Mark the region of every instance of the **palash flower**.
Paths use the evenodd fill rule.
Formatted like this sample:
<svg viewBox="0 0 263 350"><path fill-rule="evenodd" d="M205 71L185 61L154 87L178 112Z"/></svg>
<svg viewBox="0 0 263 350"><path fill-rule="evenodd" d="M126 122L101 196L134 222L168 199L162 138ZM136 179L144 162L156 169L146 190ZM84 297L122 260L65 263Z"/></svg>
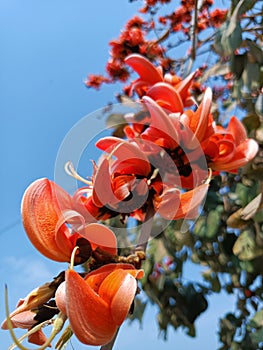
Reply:
<svg viewBox="0 0 263 350"><path fill-rule="evenodd" d="M230 120L227 129L217 126L215 128L215 132L208 140L204 142L202 146L207 157L209 166L216 171L220 171L237 172L237 169L243 166L255 157L258 151L258 145L256 141L247 137L246 131L242 123L234 116Z"/></svg>
<svg viewBox="0 0 263 350"><path fill-rule="evenodd" d="M149 140L165 148L173 158L179 170L183 187L188 188L194 187L196 184L193 178L193 174L197 174L201 180L205 175L203 157L207 160L208 166L215 171L226 171L235 172L237 168L244 166L247 162L254 158L258 150L258 144L252 139L248 139L245 128L242 124L236 117L232 117L226 130L225 128L215 125L211 112L212 94L211 89L206 89L201 103L196 111L185 109L186 105L184 101L189 94L188 90L194 76L192 76L180 82L176 85L168 84L170 75L163 76L160 67L154 67L147 59L135 54L127 57L126 63L132 67L140 76L132 85L135 90L142 99L150 112L151 117L146 120L144 128L138 127L138 123L135 119L132 125L126 126L125 130L128 138L139 137ZM192 170L187 173L187 163L191 163ZM203 165L199 166L200 160Z"/></svg>
<svg viewBox="0 0 263 350"><path fill-rule="evenodd" d="M78 190L73 197L79 205L80 202L86 209L92 213L97 213L98 218L112 217L121 214L124 216L133 216L143 222L146 213L152 205L155 212L157 212L166 219L175 220L184 217L193 218L197 215L200 204L204 198L208 188L208 184L200 181L199 185L187 192L181 192L178 172L173 174L176 170L174 163L159 146L141 139L128 141L125 141L115 137L107 137L97 141L97 146L104 151L110 154L108 158L104 158L96 170L94 177L92 191L88 189L85 197L85 191L82 189Z"/></svg>
<svg viewBox="0 0 263 350"><path fill-rule="evenodd" d="M160 153L160 146L169 155L173 162L173 177L177 177L176 183L187 189L191 189L203 183L207 177L207 165L205 155L201 146L202 142L210 137L214 133L212 116L210 112L212 96L211 89L208 88L205 93L202 102L195 112L190 110L183 113L168 113L153 100L149 96L144 96L142 100L150 113L150 115L144 128L137 128L138 123L135 123L135 127L129 125L125 130L127 137L131 139L138 138L144 140L140 143L150 142L158 146L157 153ZM134 121L130 117L130 122Z"/></svg>
<svg viewBox="0 0 263 350"><path fill-rule="evenodd" d="M195 76L196 72L193 73L183 80L175 75L170 74L168 73L163 76L162 66L156 67L146 58L138 54L132 54L126 57L125 62L127 64L139 74L139 78L131 83L131 92L135 90L139 97L146 95L150 97L154 100L161 106L171 112L183 112L184 107L192 105L194 101L189 92L189 89Z"/></svg>
<svg viewBox="0 0 263 350"><path fill-rule="evenodd" d="M142 278L144 274L143 270L136 270L133 265L127 264L108 264L90 273L83 279L78 273L71 269L67 270L65 282L61 284L56 294L56 302L60 310L67 315L71 327L75 335L82 343L90 345L102 345L108 343L114 336L119 326L123 323L129 312L137 290L137 283L136 279Z"/></svg>
<svg viewBox="0 0 263 350"><path fill-rule="evenodd" d="M90 256L92 251L98 247L111 254L116 254L116 238L113 232L105 226L95 223L86 224L84 217L74 209L72 198L63 189L53 182L45 178L34 181L27 189L23 197L21 209L22 213L23 224L28 237L37 250L45 256L53 260L61 262L69 262L74 248L77 244L79 247L79 251L75 258L75 263L78 264L85 262ZM71 228L68 227L71 223Z"/></svg>

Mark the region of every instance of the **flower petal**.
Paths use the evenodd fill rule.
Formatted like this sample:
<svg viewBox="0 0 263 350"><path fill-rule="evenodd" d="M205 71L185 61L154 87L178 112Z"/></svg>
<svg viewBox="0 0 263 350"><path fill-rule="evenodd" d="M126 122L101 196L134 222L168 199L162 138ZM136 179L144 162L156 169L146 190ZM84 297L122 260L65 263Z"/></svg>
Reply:
<svg viewBox="0 0 263 350"><path fill-rule="evenodd" d="M83 278L80 277L78 273L73 270L66 270L66 279L67 315L72 329L77 338L83 343L89 345L103 345L109 342L113 337L117 329L117 328L112 318L109 305L96 293L92 289Z"/></svg>
<svg viewBox="0 0 263 350"><path fill-rule="evenodd" d="M64 241L62 250L57 244L55 239L57 230L57 223L63 214L63 210L71 208L71 198L65 191L53 182L45 178L34 181L27 189L23 197L21 207L23 224L28 237L37 250L50 259L57 261L69 261L72 248L70 243L66 238ZM68 230L65 225L59 228L65 231Z"/></svg>
<svg viewBox="0 0 263 350"><path fill-rule="evenodd" d="M96 144L97 147L111 154L111 156L116 156L118 160L115 160L111 166L111 173L115 172L117 168L118 173L123 174L133 174L146 176L150 173L151 167L147 158L141 150L136 142L130 142L113 137L107 137L99 140Z"/></svg>
<svg viewBox="0 0 263 350"><path fill-rule="evenodd" d="M211 167L213 170L222 171L236 172L236 168L237 169L245 165L251 160L254 158L257 153L259 148L258 144L255 140L251 139L248 139L244 141L237 147L234 155L230 161L226 163L227 162L216 161L211 164Z"/></svg>
<svg viewBox="0 0 263 350"><path fill-rule="evenodd" d="M147 59L145 57L138 54L131 54L125 58L125 63L129 65L132 69L136 71L140 77L140 79L146 82L151 85L164 80L161 74L157 68Z"/></svg>
<svg viewBox="0 0 263 350"><path fill-rule="evenodd" d="M117 269L107 276L101 284L98 292L101 297L110 305L111 313L114 322L119 326L121 325L127 316L130 309L132 303L134 299L137 288L137 283L135 278L130 274L126 271L121 269Z"/></svg>
<svg viewBox="0 0 263 350"><path fill-rule="evenodd" d="M159 82L161 83L158 83L153 86L148 90L147 95L148 96L154 100L162 107L172 112L181 112L182 114L184 107L180 96L176 89L175 89L170 85L164 82Z"/></svg>
<svg viewBox="0 0 263 350"><path fill-rule="evenodd" d="M182 218L191 219L195 219L198 215L200 210L200 206L201 204L205 198L208 190L209 184L202 184L194 189L181 194L180 197L180 204L177 212L173 219L176 220Z"/></svg>
<svg viewBox="0 0 263 350"><path fill-rule="evenodd" d="M145 272L141 269L137 270L133 265L125 263L112 263L103 266L89 273L85 278L85 280L97 294L99 289L99 288L104 279L115 270L120 269L127 270L134 278L139 279L143 277Z"/></svg>
<svg viewBox="0 0 263 350"><path fill-rule="evenodd" d="M227 129L229 133L230 132L232 135L234 139L234 141L237 147L241 142L242 142L247 139L247 133L245 128L241 121L239 120L234 116L230 119Z"/></svg>
<svg viewBox="0 0 263 350"><path fill-rule="evenodd" d="M212 92L210 88L207 88L205 92L204 96L200 105L195 113L193 113L192 118L189 119L189 126L191 130L192 130L194 134L192 139L188 145L186 146L191 149L199 146L199 142L202 142L205 134L209 125L209 118L211 109L212 99Z"/></svg>
<svg viewBox="0 0 263 350"><path fill-rule="evenodd" d="M198 71L195 71L189 75L184 79L177 84L176 83L175 88L180 95L183 101L184 101L188 98L189 94L189 92L188 91L197 72Z"/></svg>
<svg viewBox="0 0 263 350"><path fill-rule="evenodd" d="M111 183L111 179L109 169L109 163L108 159L104 158L102 162L99 166L97 170L94 182L92 197L92 201L96 206L101 207L110 203L115 200L116 201L117 199L114 194L112 188Z"/></svg>
<svg viewBox="0 0 263 350"><path fill-rule="evenodd" d="M96 223L91 223L86 226L84 231L82 233L81 231L81 236L88 240L90 243L93 250L95 250L97 246L98 247L99 247L103 250L113 255L117 255L117 242L115 234L109 228L104 225Z"/></svg>
<svg viewBox="0 0 263 350"><path fill-rule="evenodd" d="M160 132L165 134L167 139L167 142L169 142L170 146L169 148L173 149L174 148L179 144L179 137L176 129L175 129L173 124L169 117L161 107L153 100L149 97L144 95L143 100L145 102L146 106L149 111L151 115L151 127L156 128L154 129L160 130Z"/></svg>

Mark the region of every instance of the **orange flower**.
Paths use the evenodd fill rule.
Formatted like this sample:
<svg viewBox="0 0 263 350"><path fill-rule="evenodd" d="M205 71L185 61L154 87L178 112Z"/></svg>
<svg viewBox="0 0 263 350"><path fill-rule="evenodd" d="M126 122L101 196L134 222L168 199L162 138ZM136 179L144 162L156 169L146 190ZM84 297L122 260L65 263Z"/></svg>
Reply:
<svg viewBox="0 0 263 350"><path fill-rule="evenodd" d="M193 104L193 100L189 93L189 89L191 85L196 72L193 73L183 80L175 75L169 74L163 75L162 66L156 67L147 59L145 57L138 54L132 54L125 58L125 62L138 73L140 77L132 83L132 90L135 90L139 97L146 95L150 97L158 103L162 107L172 112L183 112L183 108Z"/></svg>
<svg viewBox="0 0 263 350"><path fill-rule="evenodd" d="M135 296L137 289L136 279L142 278L144 274L143 270L136 270L131 264L108 264L88 274L84 279L76 272L70 269L66 271L66 280L59 288L56 295L56 302L61 311L66 313L69 319L70 325L74 333L82 343L90 345L102 345L107 343L112 339L118 328L123 322L128 314Z"/></svg>
<svg viewBox="0 0 263 350"><path fill-rule="evenodd" d="M195 189L187 192L181 193L182 183L178 170L171 156L167 153L163 152L159 142L153 143L157 140L143 140L143 133L141 138L136 138L130 141L125 141L115 137L108 137L101 139L97 142L97 146L108 153L116 159L112 160L105 157L96 170L94 178L92 191L87 189L85 198L85 190L81 189L77 191L74 197L77 203L81 203L87 211L91 210L92 213L98 213L98 218L112 217L120 214L135 217L143 222L147 210L153 205L155 211L168 220L172 219L175 220L183 217L194 218L197 214L199 207L205 196L209 184L203 184L207 177L207 172L200 170L197 163L195 173L191 178L191 184L195 183ZM164 116L159 118L160 123L160 127L153 121L157 135L163 129L172 136L170 143L169 138L166 134L166 140L172 147L176 133L172 123ZM157 106L162 112L161 107ZM175 133L173 136L173 129Z"/></svg>
<svg viewBox="0 0 263 350"><path fill-rule="evenodd" d="M105 226L95 223L86 224L84 217L78 212L74 210L72 198L63 189L53 182L45 178L34 181L26 190L22 202L22 214L23 224L28 237L37 250L45 256L53 260L61 262L69 262L74 248L77 244L79 247L79 251L75 259L76 264L82 263L90 257L91 250L99 246L106 251L112 254L116 254L116 238L113 232Z"/></svg>
<svg viewBox="0 0 263 350"><path fill-rule="evenodd" d="M256 141L252 139L248 139L246 131L243 125L236 117L232 117L228 125L227 129L217 126L215 129L215 133L203 144L204 151L208 159L208 163L211 168L216 171L221 171L236 172L238 168L242 167L255 157L258 151L258 145Z"/></svg>

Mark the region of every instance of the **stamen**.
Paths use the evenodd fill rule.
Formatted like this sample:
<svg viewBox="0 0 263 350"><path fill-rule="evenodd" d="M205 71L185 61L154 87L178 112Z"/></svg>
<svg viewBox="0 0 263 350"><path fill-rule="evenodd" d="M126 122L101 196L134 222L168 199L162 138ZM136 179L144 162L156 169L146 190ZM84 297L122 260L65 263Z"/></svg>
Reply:
<svg viewBox="0 0 263 350"><path fill-rule="evenodd" d="M205 184L209 184L212 178L212 169L210 168L208 168L209 174L207 180L206 179Z"/></svg>
<svg viewBox="0 0 263 350"><path fill-rule="evenodd" d="M147 180L147 184L150 185L152 180L154 180L157 176L159 172L159 169L158 168L154 169L154 170L150 178L150 179Z"/></svg>
<svg viewBox="0 0 263 350"><path fill-rule="evenodd" d="M69 269L73 269L74 265L75 258L76 254L79 249L79 248L77 245L73 250L71 256L70 264Z"/></svg>
<svg viewBox="0 0 263 350"><path fill-rule="evenodd" d="M71 161L69 161L65 164L64 168L66 173L70 176L90 186L93 186L92 181L90 181L82 177L78 174L74 168L74 167Z"/></svg>
<svg viewBox="0 0 263 350"><path fill-rule="evenodd" d="M108 160L111 160L114 154L117 150L119 148L124 144L127 142L124 141L122 141L115 146L114 147L107 157Z"/></svg>

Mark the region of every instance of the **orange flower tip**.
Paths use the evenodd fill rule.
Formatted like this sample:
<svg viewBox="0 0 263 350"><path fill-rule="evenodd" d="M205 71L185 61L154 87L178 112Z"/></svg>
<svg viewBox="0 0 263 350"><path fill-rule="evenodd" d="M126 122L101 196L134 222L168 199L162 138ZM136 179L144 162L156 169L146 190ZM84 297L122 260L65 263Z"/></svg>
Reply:
<svg viewBox="0 0 263 350"><path fill-rule="evenodd" d="M98 247L112 255L116 255L117 253L117 240L115 235L114 232L104 225L97 223L92 223L88 225L87 225L85 229L85 232L82 234L84 238L86 238L91 244L92 249L94 250Z"/></svg>
<svg viewBox="0 0 263 350"><path fill-rule="evenodd" d="M62 211L71 208L72 202L70 195L54 182L49 180L46 177L35 181L27 188L22 199L21 210L23 225L28 237L37 250L49 259L62 262L69 261L71 250L71 245L66 235L67 229L65 225L63 232L58 229L65 223L65 219L59 226L57 222L61 221ZM60 239L60 243L57 244L58 239Z"/></svg>
<svg viewBox="0 0 263 350"><path fill-rule="evenodd" d="M66 315L66 285L65 281L61 283L57 289L55 295L56 304L58 308L62 313Z"/></svg>
<svg viewBox="0 0 263 350"><path fill-rule="evenodd" d="M140 77L140 79L147 83L152 84L154 84L158 82L163 81L163 78L159 70L147 59L143 56L138 54L131 54L125 58L124 62L137 72Z"/></svg>

